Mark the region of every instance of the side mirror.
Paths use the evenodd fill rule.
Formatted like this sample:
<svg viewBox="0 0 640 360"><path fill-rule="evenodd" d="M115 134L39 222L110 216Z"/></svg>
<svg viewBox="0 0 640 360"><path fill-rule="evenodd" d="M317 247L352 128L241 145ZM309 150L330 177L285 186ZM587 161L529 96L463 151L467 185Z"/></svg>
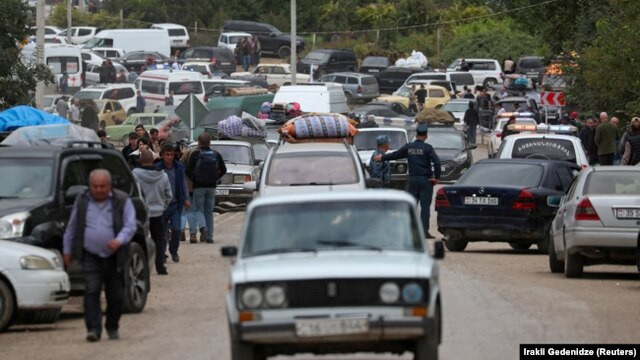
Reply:
<svg viewBox="0 0 640 360"><path fill-rule="evenodd" d="M257 182L255 181L251 181L249 182L245 182L243 185L243 189L245 190L256 191L257 189Z"/></svg>
<svg viewBox="0 0 640 360"><path fill-rule="evenodd" d="M445 252L444 245L443 241L437 241L435 242L434 243L434 253L433 257L436 259L440 259L440 260L445 258Z"/></svg>
<svg viewBox="0 0 640 360"><path fill-rule="evenodd" d="M557 208L559 207L562 200L563 196L548 196L547 199L547 205L552 208Z"/></svg>
<svg viewBox="0 0 640 360"><path fill-rule="evenodd" d="M70 187L69 187L65 193L64 192L64 197L65 203L73 203L77 197L79 195L83 193L88 190L88 186L82 185L74 185Z"/></svg>
<svg viewBox="0 0 640 360"><path fill-rule="evenodd" d="M365 181L366 188L378 188L382 187L382 182L380 179L374 178L367 178Z"/></svg>
<svg viewBox="0 0 640 360"><path fill-rule="evenodd" d="M224 257L236 257L238 253L238 248L235 246L225 246L221 248L221 255Z"/></svg>

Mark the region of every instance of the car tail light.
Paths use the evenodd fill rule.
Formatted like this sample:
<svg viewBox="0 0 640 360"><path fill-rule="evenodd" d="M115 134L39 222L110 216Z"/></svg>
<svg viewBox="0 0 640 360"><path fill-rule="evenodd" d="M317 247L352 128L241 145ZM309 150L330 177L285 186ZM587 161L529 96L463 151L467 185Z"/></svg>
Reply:
<svg viewBox="0 0 640 360"><path fill-rule="evenodd" d="M536 208L535 198L533 194L527 190L521 190L517 198L514 202L512 208L515 210L532 210Z"/></svg>
<svg viewBox="0 0 640 360"><path fill-rule="evenodd" d="M600 221L599 217L588 197L585 197L578 205L576 210L575 217L575 221Z"/></svg>
<svg viewBox="0 0 640 360"><path fill-rule="evenodd" d="M497 138L501 138L501 131L496 131L495 135L496 135Z"/></svg>
<svg viewBox="0 0 640 360"><path fill-rule="evenodd" d="M503 80L505 78L504 73L501 72L500 75L500 76Z"/></svg>
<svg viewBox="0 0 640 360"><path fill-rule="evenodd" d="M360 86L358 86L357 90L357 94L358 92L359 94L362 93L362 87Z"/></svg>
<svg viewBox="0 0 640 360"><path fill-rule="evenodd" d="M589 167L587 166L589 165L583 164L581 165L581 169L585 169Z"/></svg>
<svg viewBox="0 0 640 360"><path fill-rule="evenodd" d="M448 208L450 207L450 203L448 199L445 191L444 188L440 188L436 193L436 197L435 208Z"/></svg>
<svg viewBox="0 0 640 360"><path fill-rule="evenodd" d="M187 40L187 46L190 46L190 40L191 39Z"/></svg>

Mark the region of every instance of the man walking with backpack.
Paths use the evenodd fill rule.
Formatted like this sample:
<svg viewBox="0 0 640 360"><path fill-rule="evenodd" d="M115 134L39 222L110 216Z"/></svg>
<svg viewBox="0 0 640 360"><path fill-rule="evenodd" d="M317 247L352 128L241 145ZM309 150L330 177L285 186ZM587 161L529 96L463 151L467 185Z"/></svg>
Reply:
<svg viewBox="0 0 640 360"><path fill-rule="evenodd" d="M227 170L221 155L210 148L211 136L207 133L202 133L198 138L198 149L193 152L190 156L186 171L187 176L193 183L193 205L198 224L205 224L205 228L200 228L201 238L201 242L213 243L213 210L215 203L215 190L218 179L225 175ZM192 237L195 235L196 229L189 229Z"/></svg>

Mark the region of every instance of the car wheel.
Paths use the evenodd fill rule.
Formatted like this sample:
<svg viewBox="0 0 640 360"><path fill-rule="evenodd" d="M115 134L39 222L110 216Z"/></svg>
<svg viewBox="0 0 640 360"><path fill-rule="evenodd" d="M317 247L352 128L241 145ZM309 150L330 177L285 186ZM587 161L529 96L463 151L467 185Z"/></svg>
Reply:
<svg viewBox="0 0 640 360"><path fill-rule="evenodd" d="M12 291L11 290L6 282L0 279L0 331L6 330L12 323L15 318L15 314L16 306Z"/></svg>
<svg viewBox="0 0 640 360"><path fill-rule="evenodd" d="M131 243L129 247L129 253L124 270L124 279L125 291L123 303L123 311L130 313L137 313L142 312L146 304L147 297L149 286L149 271L147 259L141 247L138 243Z"/></svg>
<svg viewBox="0 0 640 360"><path fill-rule="evenodd" d="M231 341L230 339L231 349L231 360L266 360L266 357L262 356L253 345L242 341L238 338L231 329L229 330Z"/></svg>
<svg viewBox="0 0 640 360"><path fill-rule="evenodd" d="M519 242L510 242L509 244L512 249L517 250L525 250L529 249L532 245L532 243L531 242L527 243Z"/></svg>
<svg viewBox="0 0 640 360"><path fill-rule="evenodd" d="M291 54L291 50L289 46L281 46L278 50L278 56L281 58L286 58L290 56Z"/></svg>
<svg viewBox="0 0 640 360"><path fill-rule="evenodd" d="M468 244L468 241L463 239L445 239L445 245L448 250L454 252L460 252L464 251Z"/></svg>
<svg viewBox="0 0 640 360"><path fill-rule="evenodd" d="M544 230L543 235L537 242L537 247L540 254L548 254L551 246L550 245L552 240L551 236L551 232L550 225L551 227L551 222L550 222L545 226Z"/></svg>
<svg viewBox="0 0 640 360"><path fill-rule="evenodd" d="M19 313L17 315L16 322L23 324L32 324L55 323L58 319L61 312L61 307L56 309L51 309L36 311L31 311Z"/></svg>
<svg viewBox="0 0 640 360"><path fill-rule="evenodd" d="M583 274L584 260L583 256L579 254L570 254L566 248L565 251L565 257L564 270L566 278L581 278Z"/></svg>
<svg viewBox="0 0 640 360"><path fill-rule="evenodd" d="M553 273L562 273L564 270L565 265L563 261L559 260L556 253L555 248L551 243L548 250L549 259L549 263L550 271Z"/></svg>
<svg viewBox="0 0 640 360"><path fill-rule="evenodd" d="M484 83L483 81L483 86L486 87L488 87L497 84L497 80L492 78L487 78L489 79L485 79Z"/></svg>
<svg viewBox="0 0 640 360"><path fill-rule="evenodd" d="M135 114L135 108L131 108L127 113L127 116L131 116L129 115Z"/></svg>
<svg viewBox="0 0 640 360"><path fill-rule="evenodd" d="M434 334L429 334L424 338L417 341L415 345L414 356L414 360L438 360L438 348L440 343L441 333L441 312L439 304L435 308L434 324L435 322L434 330Z"/></svg>

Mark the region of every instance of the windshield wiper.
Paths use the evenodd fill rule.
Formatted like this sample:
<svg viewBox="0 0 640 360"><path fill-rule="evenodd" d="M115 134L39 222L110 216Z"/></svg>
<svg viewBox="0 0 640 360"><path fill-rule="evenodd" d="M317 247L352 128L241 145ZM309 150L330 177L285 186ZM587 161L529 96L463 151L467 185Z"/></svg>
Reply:
<svg viewBox="0 0 640 360"><path fill-rule="evenodd" d="M311 182L307 183L293 183L288 185L291 186L310 186L308 185L315 186L326 186L335 185L330 182L325 183L319 182Z"/></svg>
<svg viewBox="0 0 640 360"><path fill-rule="evenodd" d="M317 252L317 249L311 248L304 248L300 247L296 248L294 247L292 248L278 248L265 250L251 253L251 256L256 256L274 254L282 253L303 252Z"/></svg>
<svg viewBox="0 0 640 360"><path fill-rule="evenodd" d="M318 243L316 244L324 245L328 245L340 247L351 247L360 248L377 251L383 251L383 249L379 247L371 245L352 242L351 241L337 240L321 240L316 242Z"/></svg>

